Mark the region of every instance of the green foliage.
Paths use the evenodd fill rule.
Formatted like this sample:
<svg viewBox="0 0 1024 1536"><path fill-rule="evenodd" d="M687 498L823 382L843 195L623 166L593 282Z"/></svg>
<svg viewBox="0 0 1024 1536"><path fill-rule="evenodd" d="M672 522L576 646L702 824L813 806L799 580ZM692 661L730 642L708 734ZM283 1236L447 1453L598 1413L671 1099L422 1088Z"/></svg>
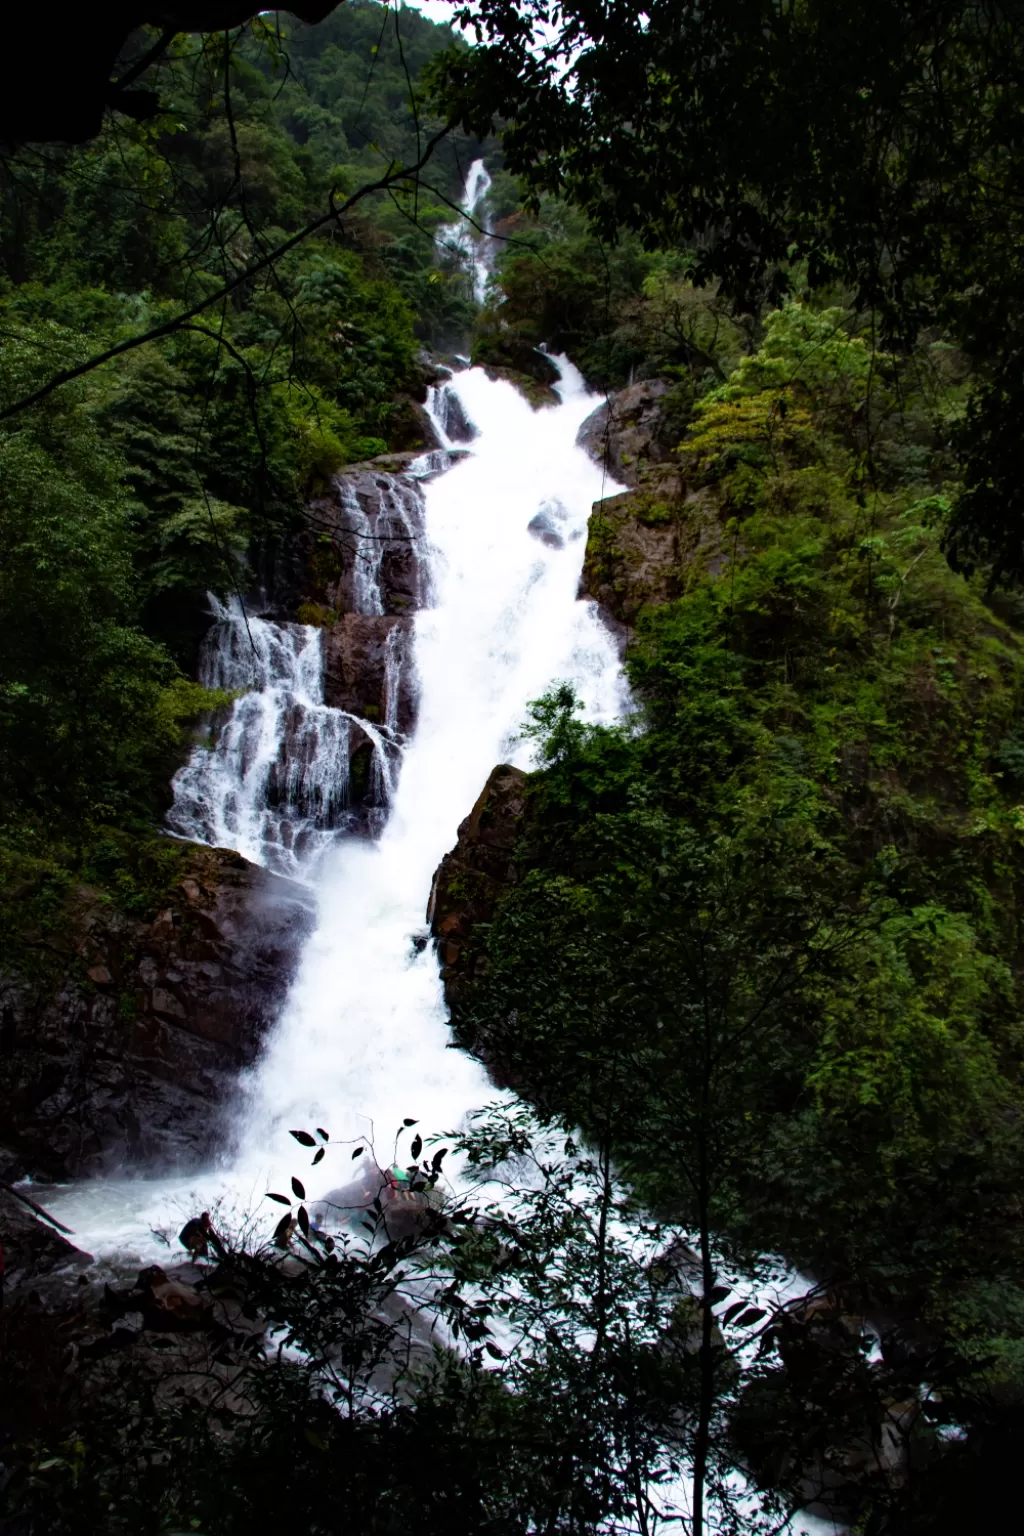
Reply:
<svg viewBox="0 0 1024 1536"><path fill-rule="evenodd" d="M450 325L453 336L467 333L471 309L438 284L432 230L447 212L426 187L420 200L378 202L290 252L273 270L165 340L125 354L12 419L0 436L0 827L14 848L27 828L49 828L57 847L73 846L86 879L107 866L95 854L116 825L145 840L188 739L187 723L223 700L185 681L208 618L207 594L248 590L253 566L295 531L304 499L322 491L342 465L386 452L392 432L409 434L410 397L422 394L421 338ZM262 19L230 35L180 36L150 77L166 110L144 125L115 116L87 146L20 150L0 157L0 399L12 405L54 373L169 319L325 209L329 195L377 177L389 158L413 162L423 136L440 127L416 98L416 76L452 35L417 15L355 0L316 29L295 23L284 36ZM457 193L466 141L457 135L441 149L433 174L445 195ZM134 898L112 873L107 883L131 904Z"/></svg>
<svg viewBox="0 0 1024 1536"><path fill-rule="evenodd" d="M541 746L516 866L522 873L477 941L481 954L460 992L458 1028L550 1114L613 1144L639 1195L738 1254L776 1252L829 1275L858 1308L898 1317L903 1392L934 1380L936 1338L957 1362L943 1394L975 1426L1002 1393L1019 1400L1020 1237L1015 1190L1024 1172L1018 932L1024 871L1017 730L1024 678L1018 637L945 562L938 544L947 503L936 483L874 484L869 453L897 432L888 405L898 368L851 336L841 314L787 306L768 318L763 345L699 402L679 453L685 482L714 503L719 538L677 575L682 597L642 613L626 664L640 716L619 729L584 727L565 688L537 704L529 730Z"/></svg>

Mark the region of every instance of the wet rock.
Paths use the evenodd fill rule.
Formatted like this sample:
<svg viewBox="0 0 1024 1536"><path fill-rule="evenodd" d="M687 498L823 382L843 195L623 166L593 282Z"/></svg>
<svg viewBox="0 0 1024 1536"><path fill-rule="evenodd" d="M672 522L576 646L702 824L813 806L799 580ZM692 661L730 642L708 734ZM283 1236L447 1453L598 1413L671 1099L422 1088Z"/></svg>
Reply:
<svg viewBox="0 0 1024 1536"><path fill-rule="evenodd" d="M26 1203L11 1190L0 1187L0 1238L5 1266L4 1287L7 1297L20 1289L29 1289L43 1279L66 1271L73 1275L92 1262L91 1256L75 1247L71 1241L35 1214Z"/></svg>
<svg viewBox="0 0 1024 1536"><path fill-rule="evenodd" d="M566 524L568 520L565 508L559 502L546 503L531 519L527 526L528 532L546 547L557 549L564 548L566 541Z"/></svg>
<svg viewBox="0 0 1024 1536"><path fill-rule="evenodd" d="M324 492L305 507L301 528L285 544L268 552L255 575L252 606L256 612L277 622L332 623L338 613L403 614L422 606L427 594L420 559L423 530L423 485L464 457L466 449L438 447L390 453L343 468Z"/></svg>
<svg viewBox="0 0 1024 1536"><path fill-rule="evenodd" d="M461 400L452 388L442 387L438 393L436 409L443 431L451 442L468 443L478 436L477 428L468 418Z"/></svg>
<svg viewBox="0 0 1024 1536"><path fill-rule="evenodd" d="M489 922L500 899L511 889L518 876L513 856L527 810L526 773L508 764L495 767L469 816L460 824L456 846L445 856L435 874L427 914L431 933L437 942L445 993L458 1032L460 1007L471 991L474 978L485 973L486 963L479 924Z"/></svg>
<svg viewBox="0 0 1024 1536"><path fill-rule="evenodd" d="M416 451L420 452L439 449L443 446L433 422L421 404L408 397L399 397L393 404L389 424L388 437L394 452Z"/></svg>
<svg viewBox="0 0 1024 1536"><path fill-rule="evenodd" d="M411 732L415 719L416 697L412 659L412 624L409 618L348 613L341 616L335 625L324 631L324 702L405 736Z"/></svg>
<svg viewBox="0 0 1024 1536"><path fill-rule="evenodd" d="M655 379L631 385L609 399L582 424L576 441L613 476L633 488L595 503L589 523L587 547L579 594L597 601L609 626L626 644L641 608L670 601L686 590L695 577L720 571L728 559L719 508L708 490L689 490L680 476L675 450L685 431L691 404L690 391Z"/></svg>
<svg viewBox="0 0 1024 1536"><path fill-rule="evenodd" d="M597 600L610 627L627 636L643 607L665 603L680 595L700 575L720 572L729 557L719 507L707 490L669 495L647 487L596 502L591 515L579 595Z"/></svg>
<svg viewBox="0 0 1024 1536"><path fill-rule="evenodd" d="M549 356L527 341L510 334L496 333L480 337L474 346L472 354L472 365L485 367L489 372L493 370L502 376L510 372L532 381L539 386L551 389L559 382L559 370Z"/></svg>
<svg viewBox="0 0 1024 1536"><path fill-rule="evenodd" d="M511 368L486 365L485 370L488 378L509 383L524 397L534 410L549 406L557 406L560 402L560 398L552 384L539 381L527 374Z"/></svg>
<svg viewBox="0 0 1024 1536"><path fill-rule="evenodd" d="M129 1166L189 1167L197 1165L222 1141L224 1108L231 1100L238 1071L252 1063L284 997L314 915L305 889L251 864L232 851L197 847L184 854L181 875L158 912L145 920L125 913L97 891L79 886L69 898L61 933L62 954L44 981L9 975L0 981L6 1047L0 1069L0 1135L21 1171L62 1179Z"/></svg>

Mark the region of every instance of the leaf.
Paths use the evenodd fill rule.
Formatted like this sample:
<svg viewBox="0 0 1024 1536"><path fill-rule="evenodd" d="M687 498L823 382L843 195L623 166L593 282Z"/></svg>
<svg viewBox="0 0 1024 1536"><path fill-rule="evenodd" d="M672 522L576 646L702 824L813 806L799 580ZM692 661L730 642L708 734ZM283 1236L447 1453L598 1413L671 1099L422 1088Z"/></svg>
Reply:
<svg viewBox="0 0 1024 1536"><path fill-rule="evenodd" d="M413 1158L418 1159L422 1150L422 1138L418 1133L412 1142L410 1151Z"/></svg>
<svg viewBox="0 0 1024 1536"><path fill-rule="evenodd" d="M307 1426L304 1426L303 1431L304 1436L309 1443L315 1448L321 1451L326 1451L328 1448L328 1444L325 1438L319 1433Z"/></svg>
<svg viewBox="0 0 1024 1536"><path fill-rule="evenodd" d="M403 1124L406 1128L414 1125L418 1123L417 1119L411 1118L404 1118Z"/></svg>
<svg viewBox="0 0 1024 1536"><path fill-rule="evenodd" d="M308 1237L310 1226L308 1214L304 1206L300 1206L297 1213L299 1226L304 1236Z"/></svg>
<svg viewBox="0 0 1024 1536"><path fill-rule="evenodd" d="M305 1192L303 1184L294 1176L291 1179L291 1185L293 1192L300 1201L305 1199Z"/></svg>
<svg viewBox="0 0 1024 1536"><path fill-rule="evenodd" d="M292 1130L288 1133L303 1146L314 1147L316 1144L315 1138L307 1132L302 1130Z"/></svg>
<svg viewBox="0 0 1024 1536"><path fill-rule="evenodd" d="M497 1346L491 1342L487 1342L485 1348L488 1355L495 1360L503 1360L505 1356L502 1350Z"/></svg>
<svg viewBox="0 0 1024 1536"><path fill-rule="evenodd" d="M315 1154L311 1166L315 1166L322 1160L325 1155L325 1147L320 1147Z"/></svg>
<svg viewBox="0 0 1024 1536"><path fill-rule="evenodd" d="M360 1147L355 1149L351 1155L353 1161L354 1160L362 1156L364 1152L364 1148Z"/></svg>
<svg viewBox="0 0 1024 1536"><path fill-rule="evenodd" d="M442 1148L435 1153L432 1159L431 1166L434 1173L438 1172L442 1162L448 1151L448 1148Z"/></svg>
<svg viewBox="0 0 1024 1536"><path fill-rule="evenodd" d="M730 1324L737 1315L744 1310L747 1303L741 1300L732 1304L725 1312L722 1316L720 1320L723 1324Z"/></svg>
<svg viewBox="0 0 1024 1536"><path fill-rule="evenodd" d="M281 1194L272 1192L267 1192L265 1197L275 1201L286 1206L291 1206L291 1200L287 1197Z"/></svg>
<svg viewBox="0 0 1024 1536"><path fill-rule="evenodd" d="M325 1143L330 1140L328 1131L322 1128L317 1128L317 1133Z"/></svg>
<svg viewBox="0 0 1024 1536"><path fill-rule="evenodd" d="M752 1307L746 1310L738 1320L738 1326L748 1326L764 1318L768 1314L764 1308Z"/></svg>
<svg viewBox="0 0 1024 1536"><path fill-rule="evenodd" d="M712 1290L704 1299L706 1305L713 1306L727 1297L731 1292L731 1287L715 1286Z"/></svg>

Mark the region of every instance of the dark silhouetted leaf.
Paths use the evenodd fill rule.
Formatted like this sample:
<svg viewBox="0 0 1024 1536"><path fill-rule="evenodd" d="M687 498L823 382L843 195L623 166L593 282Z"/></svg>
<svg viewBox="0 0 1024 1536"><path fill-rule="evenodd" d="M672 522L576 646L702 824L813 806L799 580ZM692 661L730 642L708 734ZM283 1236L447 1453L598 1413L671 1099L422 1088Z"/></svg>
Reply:
<svg viewBox="0 0 1024 1536"><path fill-rule="evenodd" d="M291 1179L291 1185L293 1192L298 1199L305 1200L305 1192L303 1184L294 1176Z"/></svg>
<svg viewBox="0 0 1024 1536"><path fill-rule="evenodd" d="M287 1197L281 1194L268 1191L265 1197L287 1206L291 1207L291 1200Z"/></svg>
<svg viewBox="0 0 1024 1536"><path fill-rule="evenodd" d="M403 1120L403 1125L406 1127L411 1127L419 1122L414 1118L408 1118L408 1117Z"/></svg>
<svg viewBox="0 0 1024 1536"><path fill-rule="evenodd" d="M308 1214L304 1206L299 1206L297 1214L299 1225L304 1236L308 1237L310 1226Z"/></svg>
<svg viewBox="0 0 1024 1536"><path fill-rule="evenodd" d="M355 1149L351 1155L353 1160L363 1155L364 1150L363 1146Z"/></svg>
<svg viewBox="0 0 1024 1536"><path fill-rule="evenodd" d="M731 1323L736 1316L745 1309L746 1303L741 1300L731 1305L722 1316L721 1321L725 1324Z"/></svg>
<svg viewBox="0 0 1024 1536"><path fill-rule="evenodd" d="M738 1320L738 1326L748 1326L764 1318L767 1314L765 1309L754 1307L745 1310Z"/></svg>
<svg viewBox="0 0 1024 1536"><path fill-rule="evenodd" d="M311 1166L315 1166L322 1160L325 1155L325 1147L320 1147L315 1154Z"/></svg>
<svg viewBox="0 0 1024 1536"><path fill-rule="evenodd" d="M436 1175L440 1167L442 1162L448 1151L448 1148L442 1148L434 1154L431 1164L432 1169Z"/></svg>
<svg viewBox="0 0 1024 1536"><path fill-rule="evenodd" d="M313 1148L316 1144L315 1138L306 1131L298 1130L291 1130L290 1133L292 1137L298 1141L301 1145Z"/></svg>
<svg viewBox="0 0 1024 1536"><path fill-rule="evenodd" d="M411 1154L414 1159L418 1159L422 1150L422 1138L418 1133L413 1140L411 1147Z"/></svg>
<svg viewBox="0 0 1024 1536"><path fill-rule="evenodd" d="M714 1306L731 1294L731 1288L723 1286L716 1286L705 1299L708 1305Z"/></svg>
<svg viewBox="0 0 1024 1536"><path fill-rule="evenodd" d="M330 1140L328 1131L322 1128L317 1128L317 1133L325 1143Z"/></svg>

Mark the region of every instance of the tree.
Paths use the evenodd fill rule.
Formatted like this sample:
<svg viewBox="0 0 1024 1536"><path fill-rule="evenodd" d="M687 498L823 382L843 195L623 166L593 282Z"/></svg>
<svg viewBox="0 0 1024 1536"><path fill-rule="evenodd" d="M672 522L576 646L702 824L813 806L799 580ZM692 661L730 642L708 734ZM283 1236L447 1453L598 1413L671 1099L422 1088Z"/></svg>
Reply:
<svg viewBox="0 0 1024 1536"><path fill-rule="evenodd" d="M131 89L148 67L162 59L177 35L190 32L211 33L236 28L260 14L242 0L205 0L163 8L160 33L155 42L145 40L145 30L153 18L150 10L129 0L121 0L71 25L48 26L43 42L39 15L19 8L8 19L7 39L10 59L23 64L41 59L46 89L35 92L24 78L22 91L6 91L0 111L0 143L47 142L81 142L98 134L106 111L118 112L137 120L147 120L160 110L159 96L151 90ZM311 24L320 21L334 9L339 0L296 0L290 12ZM129 42L142 32L144 41L134 49Z"/></svg>
<svg viewBox="0 0 1024 1536"><path fill-rule="evenodd" d="M946 1L924 8L907 0L826 0L804 7L773 0L729 0L712 8L687 0L615 0L601 8L575 0L562 7L485 0L464 17L484 46L445 61L436 76L441 98L476 133L501 118L508 166L539 194L557 192L582 208L605 239L633 230L649 245L685 249L696 284L718 283L740 308L758 315L798 279L815 289L844 284L889 340L905 347L925 326L940 324L972 358L978 372L975 400L959 440L966 489L949 526L949 555L963 566L986 561L994 581L1024 574L1024 529L1012 453L1024 336L1021 206L1024 164L1017 127L1024 104L1024 28L1019 0Z"/></svg>

